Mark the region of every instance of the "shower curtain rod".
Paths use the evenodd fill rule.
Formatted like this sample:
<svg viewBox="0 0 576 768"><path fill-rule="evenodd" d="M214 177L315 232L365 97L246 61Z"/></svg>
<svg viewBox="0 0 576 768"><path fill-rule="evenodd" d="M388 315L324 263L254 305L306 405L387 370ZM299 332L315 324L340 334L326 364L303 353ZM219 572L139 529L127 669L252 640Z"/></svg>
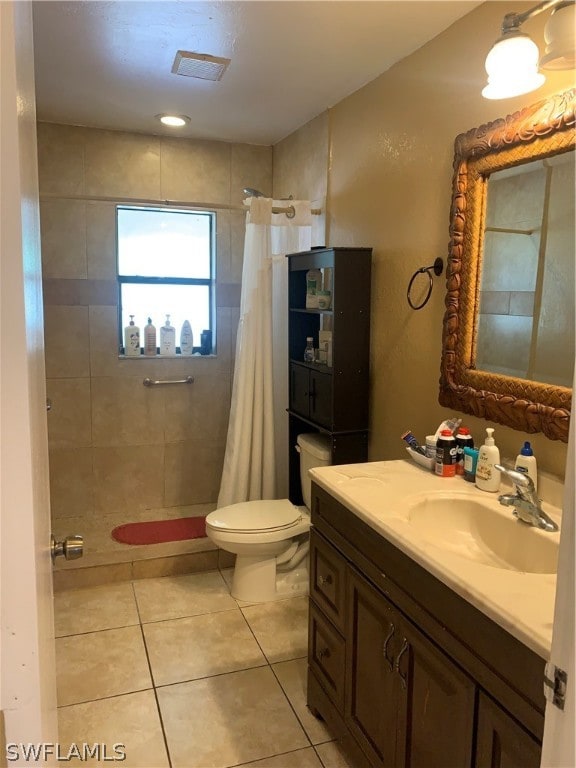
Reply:
<svg viewBox="0 0 576 768"><path fill-rule="evenodd" d="M212 210L224 210L247 211L246 205L238 206L219 204L209 204L191 201L182 201L163 199L120 197L114 197L83 195L40 194L39 201L52 200L56 199L97 202L105 202L122 204L141 205L163 205L171 207L188 208L195 209L202 208ZM272 207L272 213L284 213L291 219L294 214L294 210L293 206L288 206L284 207ZM311 215L322 215L322 209L311 209Z"/></svg>

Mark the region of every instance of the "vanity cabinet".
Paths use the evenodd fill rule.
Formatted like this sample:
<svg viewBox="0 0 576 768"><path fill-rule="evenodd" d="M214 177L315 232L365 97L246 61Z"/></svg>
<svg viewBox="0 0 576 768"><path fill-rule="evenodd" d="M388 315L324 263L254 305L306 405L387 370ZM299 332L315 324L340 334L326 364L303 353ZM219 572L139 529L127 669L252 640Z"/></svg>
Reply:
<svg viewBox="0 0 576 768"><path fill-rule="evenodd" d="M314 713L323 717L343 744L354 766L386 768L530 768L539 766L544 711L543 660L384 539L315 483L312 492L308 704Z"/></svg>
<svg viewBox="0 0 576 768"><path fill-rule="evenodd" d="M288 288L289 414L289 496L292 503L302 504L298 455L294 449L298 433L318 431L330 438L332 464L337 464L367 461L370 330L371 248L323 248L288 255L289 284ZM306 308L306 275L309 270L322 271L324 283L329 286L331 304L327 309ZM319 349L319 334L322 330L332 333L332 353L331 366L326 362L304 362L303 356L307 338L312 336L314 348Z"/></svg>

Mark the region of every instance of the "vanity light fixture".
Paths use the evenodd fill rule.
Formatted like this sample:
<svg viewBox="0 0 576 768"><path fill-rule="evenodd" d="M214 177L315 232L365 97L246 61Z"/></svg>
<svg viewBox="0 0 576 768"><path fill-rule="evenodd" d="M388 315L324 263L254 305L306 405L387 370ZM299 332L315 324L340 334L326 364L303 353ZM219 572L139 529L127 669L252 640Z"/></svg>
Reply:
<svg viewBox="0 0 576 768"><path fill-rule="evenodd" d="M154 116L163 124L170 127L181 127L191 122L191 118L185 115L158 114L159 115Z"/></svg>
<svg viewBox="0 0 576 768"><path fill-rule="evenodd" d="M484 97L490 99L504 99L524 94L539 88L545 81L545 76L538 71L538 67L549 70L566 70L575 68L575 29L576 25L575 0L545 0L522 14L512 13L506 14L502 22L501 35L487 56L485 66L488 76L488 83L481 93ZM520 31L521 25L530 18L548 9L553 9L544 31L546 50L539 62L539 49L528 35Z"/></svg>

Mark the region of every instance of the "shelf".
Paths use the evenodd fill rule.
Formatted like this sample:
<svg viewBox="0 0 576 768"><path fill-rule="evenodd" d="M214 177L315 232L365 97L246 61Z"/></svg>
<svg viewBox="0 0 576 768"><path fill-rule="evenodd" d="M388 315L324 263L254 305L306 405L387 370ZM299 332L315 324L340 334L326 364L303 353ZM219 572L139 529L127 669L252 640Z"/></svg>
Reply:
<svg viewBox="0 0 576 768"><path fill-rule="evenodd" d="M321 433L333 436L354 435L369 435L369 429L345 430L332 430L323 426L312 420L289 408L285 410L289 415L294 417L303 422L312 426Z"/></svg>
<svg viewBox="0 0 576 768"><path fill-rule="evenodd" d="M322 314L333 314L333 309L314 309L298 308L294 308L290 307L289 310L291 312L307 314L313 314L317 315Z"/></svg>
<svg viewBox="0 0 576 768"><path fill-rule="evenodd" d="M328 365L321 363L312 363L308 362L298 359L293 359L291 358L288 362L299 365L303 367L311 370L323 372L331 374L333 373L333 367L329 367Z"/></svg>

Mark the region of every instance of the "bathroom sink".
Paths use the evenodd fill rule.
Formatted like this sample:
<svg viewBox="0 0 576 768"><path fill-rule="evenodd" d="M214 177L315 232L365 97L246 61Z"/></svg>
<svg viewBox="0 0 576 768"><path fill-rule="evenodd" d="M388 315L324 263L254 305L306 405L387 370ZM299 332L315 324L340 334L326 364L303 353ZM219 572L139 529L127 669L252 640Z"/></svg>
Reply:
<svg viewBox="0 0 576 768"><path fill-rule="evenodd" d="M517 520L509 508L500 508L496 499L486 501L463 494L459 496L440 493L419 496L409 503L407 521L409 525L431 544L475 562L490 566L519 572L547 574L556 572L557 566L559 535L542 531Z"/></svg>

